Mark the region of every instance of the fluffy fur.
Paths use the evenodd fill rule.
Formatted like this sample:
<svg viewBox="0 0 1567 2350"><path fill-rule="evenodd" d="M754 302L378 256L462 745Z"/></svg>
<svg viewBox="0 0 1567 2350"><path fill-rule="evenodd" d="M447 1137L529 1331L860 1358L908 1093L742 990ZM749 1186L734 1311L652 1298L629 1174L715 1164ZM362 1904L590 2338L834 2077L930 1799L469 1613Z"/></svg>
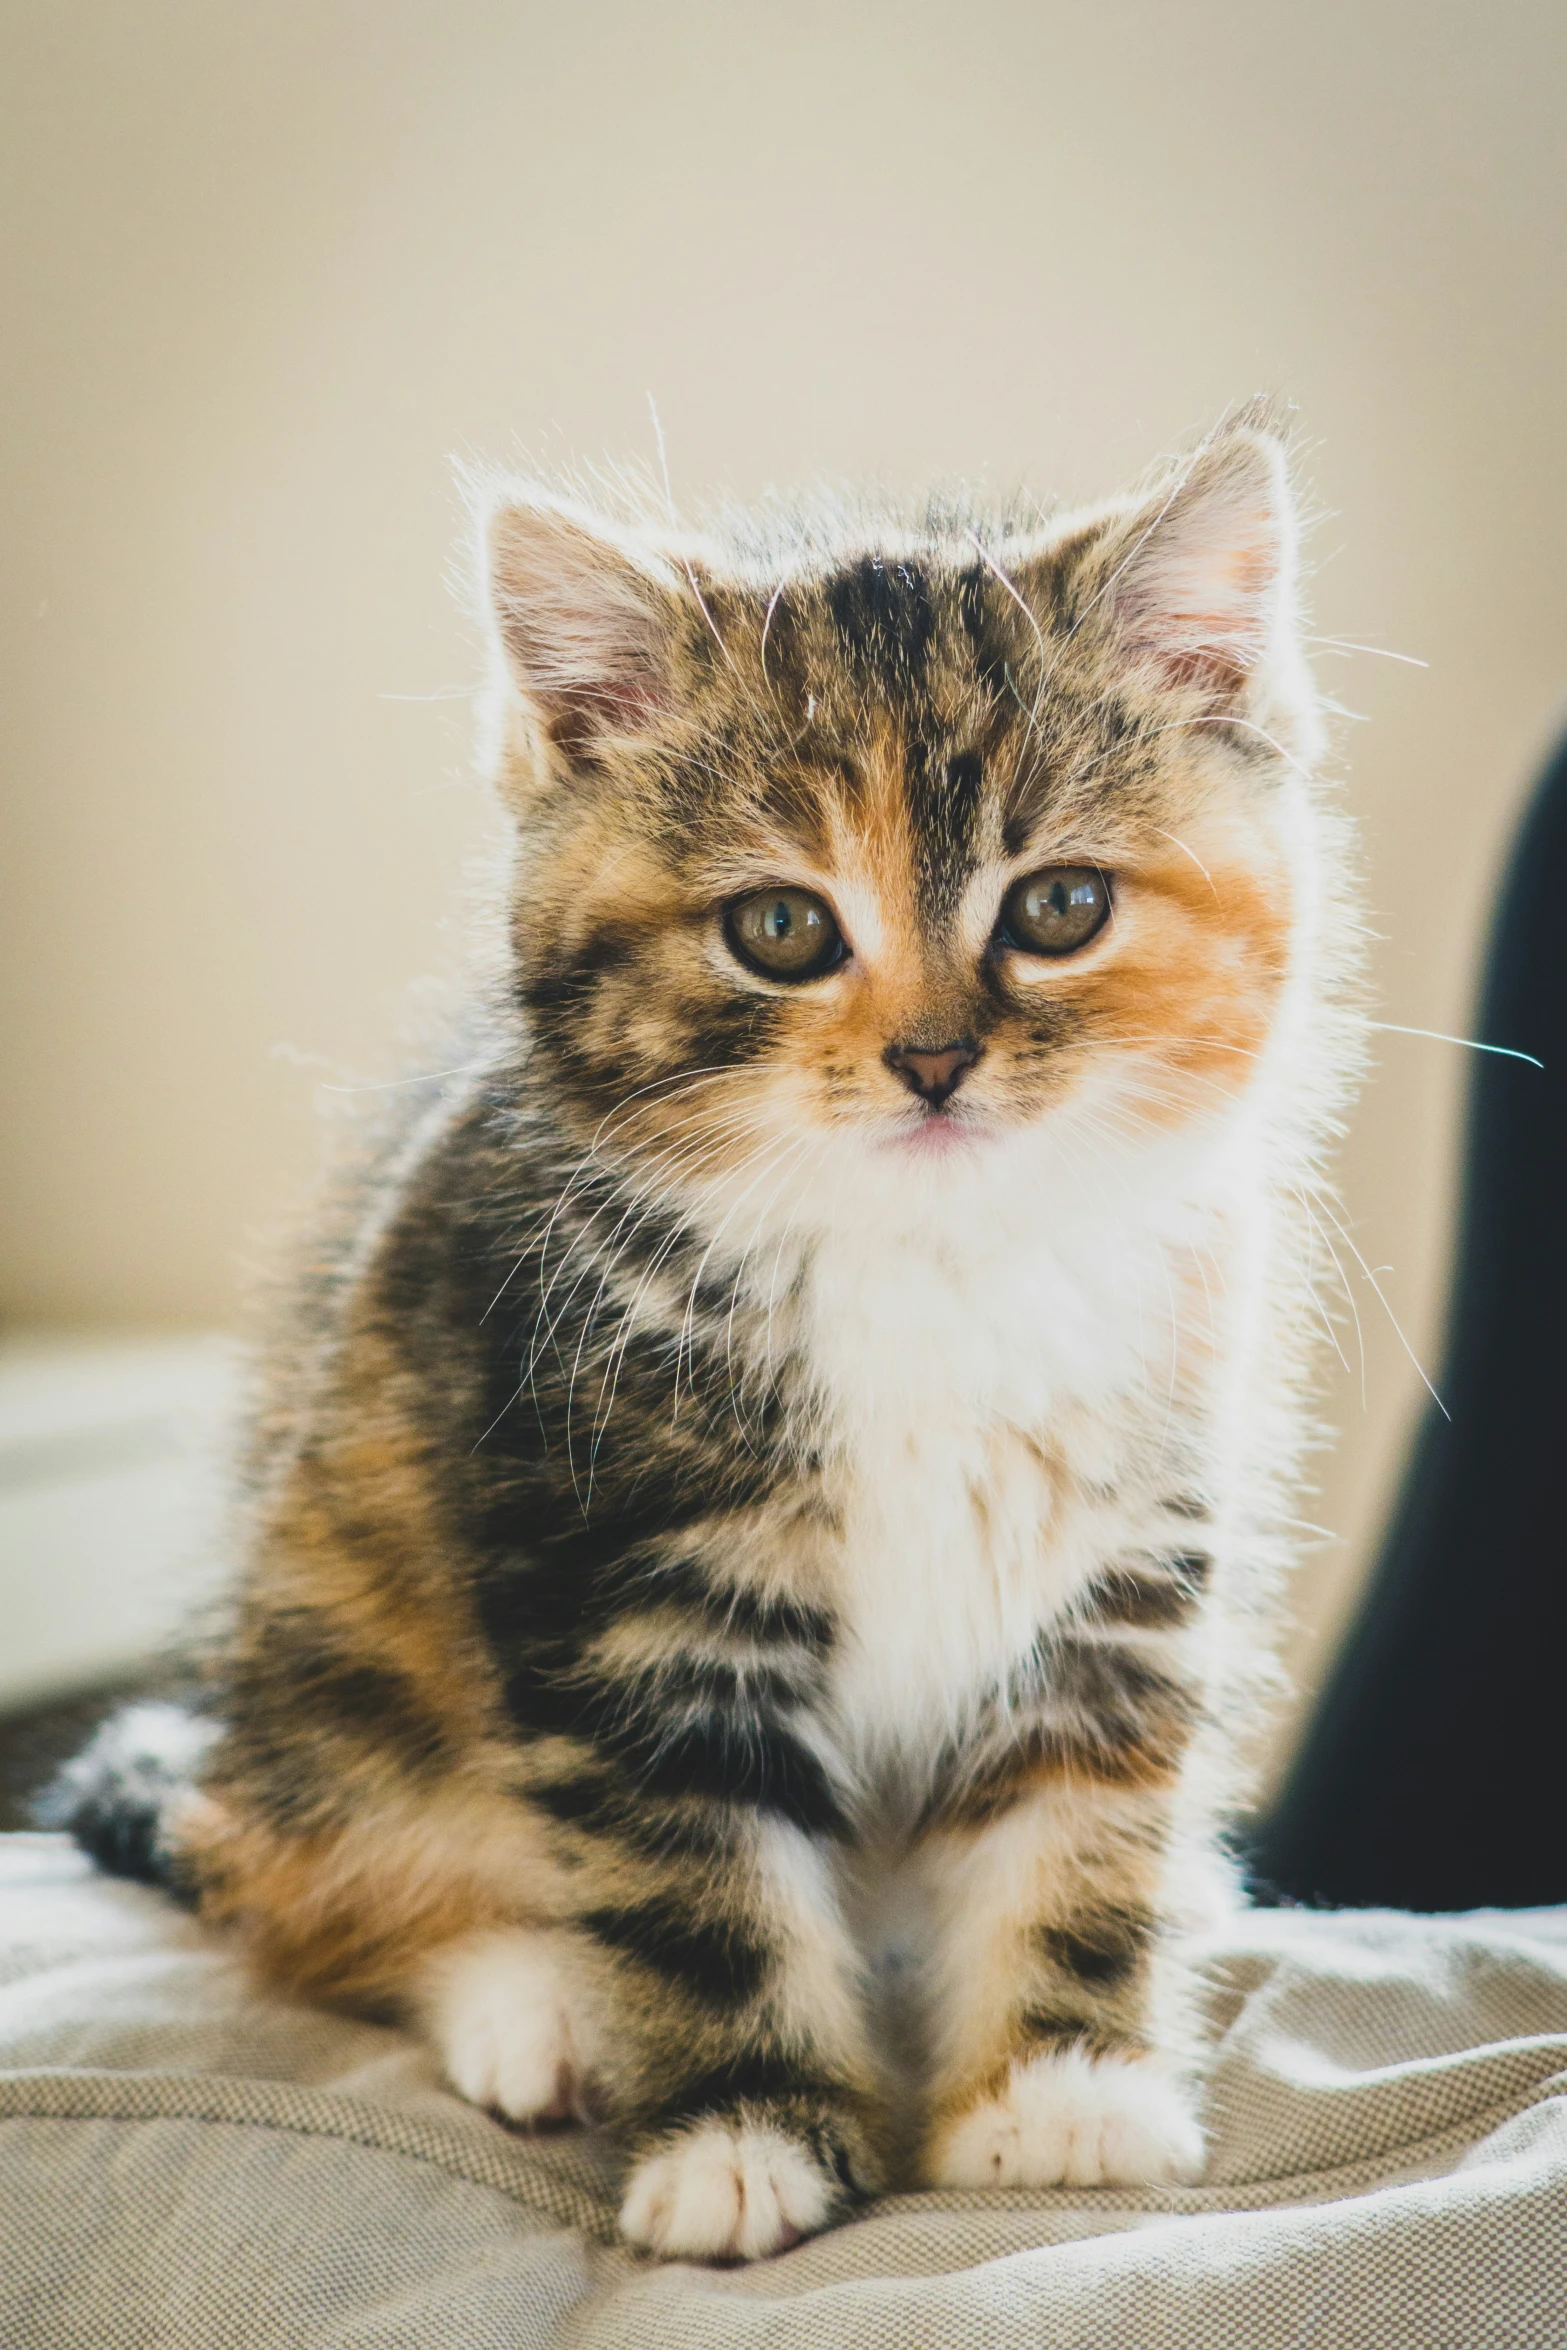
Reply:
<svg viewBox="0 0 1567 2350"><path fill-rule="evenodd" d="M256 1444L252 1541L212 1709L220 1728L183 1784L142 1766L142 1849L286 1985L420 2024L461 2092L521 2122L606 2114L631 2150L625 2233L657 2253L728 2259L776 2250L889 2181L1081 2185L1190 2175L1202 2160L1186 1939L1226 1892L1220 1833L1299 1457L1310 1278L1308 1190L1349 1069L1339 837L1312 781L1319 725L1297 633L1295 520L1279 443L1242 418L1131 496L1067 518L852 513L681 536L509 483L489 494L481 531L494 655L488 756L516 829L505 951L473 1017L472 1064L384 1141L336 1245L319 1247ZM847 942L837 967L787 982L740 959L724 917L750 891L813 891ZM1110 918L1072 954L1034 954L998 924L1017 880L1053 866L1100 876ZM124 1735L78 1767L73 1804L100 1852L126 1762Z"/></svg>

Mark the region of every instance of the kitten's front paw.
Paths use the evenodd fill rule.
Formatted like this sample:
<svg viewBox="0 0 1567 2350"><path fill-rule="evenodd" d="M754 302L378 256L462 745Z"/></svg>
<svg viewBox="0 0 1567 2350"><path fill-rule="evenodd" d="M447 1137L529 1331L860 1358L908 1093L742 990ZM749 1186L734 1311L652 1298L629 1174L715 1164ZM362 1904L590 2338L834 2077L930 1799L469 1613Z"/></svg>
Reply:
<svg viewBox="0 0 1567 2350"><path fill-rule="evenodd" d="M1203 2166L1204 2140L1178 2085L1143 2061L1093 2057L1076 2048L1015 2062L1003 2093L972 2106L939 2136L927 2171L933 2184L953 2186L1146 2185L1195 2178Z"/></svg>
<svg viewBox="0 0 1567 2350"><path fill-rule="evenodd" d="M621 2230L632 2244L665 2258L722 2262L758 2258L785 2249L824 2226L844 2201L841 2186L810 2150L775 2124L714 2118L695 2124L645 2158L633 2175L620 2214Z"/></svg>
<svg viewBox="0 0 1567 2350"><path fill-rule="evenodd" d="M595 2038L585 2001L570 1991L565 1956L555 1935L520 1928L469 1935L436 1954L427 1967L422 1992L422 2015L451 2085L468 2100L524 2124L590 2119L594 2102Z"/></svg>

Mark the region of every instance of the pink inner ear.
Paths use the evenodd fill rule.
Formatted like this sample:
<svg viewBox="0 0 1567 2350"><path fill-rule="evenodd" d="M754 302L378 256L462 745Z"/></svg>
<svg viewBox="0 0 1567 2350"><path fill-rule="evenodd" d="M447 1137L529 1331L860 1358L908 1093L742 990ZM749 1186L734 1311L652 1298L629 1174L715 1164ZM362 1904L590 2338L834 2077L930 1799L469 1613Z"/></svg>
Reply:
<svg viewBox="0 0 1567 2350"><path fill-rule="evenodd" d="M534 697L539 702L551 740L571 756L588 753L598 735L609 732L645 730L653 723L665 699L646 678L599 675L558 681L554 691L537 690Z"/></svg>
<svg viewBox="0 0 1567 2350"><path fill-rule="evenodd" d="M1131 647L1156 666L1166 684L1235 697L1267 648L1284 555L1283 523L1272 499L1273 481L1259 480L1253 467L1251 479L1188 482L1161 515L1142 526L1144 533L1111 590L1111 603Z"/></svg>
<svg viewBox="0 0 1567 2350"><path fill-rule="evenodd" d="M514 507L495 515L490 532L490 588L499 631L518 683L537 710L551 739L569 754L583 754L603 732L645 728L668 701L666 590L624 547L574 515L551 507Z"/></svg>

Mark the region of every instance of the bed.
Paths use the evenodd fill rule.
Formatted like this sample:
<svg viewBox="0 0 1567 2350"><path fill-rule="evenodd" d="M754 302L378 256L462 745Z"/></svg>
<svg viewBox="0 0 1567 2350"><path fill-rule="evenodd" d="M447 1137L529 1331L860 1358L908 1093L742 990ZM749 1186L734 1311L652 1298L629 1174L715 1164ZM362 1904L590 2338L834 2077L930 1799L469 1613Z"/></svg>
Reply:
<svg viewBox="0 0 1567 2350"><path fill-rule="evenodd" d="M1204 2185L1157 2191L892 2195L840 2229L746 2271L651 2266L614 2242L617 2161L594 2134L513 2132L445 2091L425 2050L401 2033L261 1995L231 1954L153 1893L97 1876L61 1838L0 1837L0 2340L32 2350L339 2350L693 2350L791 2344L810 2350L1005 2350L1016 2344L1132 2350L1427 2350L1556 2345L1567 2330L1567 1909L1424 1918L1385 1912L1254 1911L1237 1919L1204 1955L1217 2049L1207 2098L1212 2159Z"/></svg>

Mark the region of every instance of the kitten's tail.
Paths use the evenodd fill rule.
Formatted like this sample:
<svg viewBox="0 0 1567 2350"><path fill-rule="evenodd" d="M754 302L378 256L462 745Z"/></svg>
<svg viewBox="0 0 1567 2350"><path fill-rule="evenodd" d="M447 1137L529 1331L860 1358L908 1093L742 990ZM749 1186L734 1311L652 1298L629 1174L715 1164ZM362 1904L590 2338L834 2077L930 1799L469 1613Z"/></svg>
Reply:
<svg viewBox="0 0 1567 2350"><path fill-rule="evenodd" d="M190 1906L196 1891L166 1833L172 1801L190 1789L200 1762L218 1732L216 1723L172 1704L145 1702L129 1706L107 1718L80 1754L66 1764L36 1802L33 1814L41 1827L65 1830L100 1867L109 1872L160 1887Z"/></svg>

